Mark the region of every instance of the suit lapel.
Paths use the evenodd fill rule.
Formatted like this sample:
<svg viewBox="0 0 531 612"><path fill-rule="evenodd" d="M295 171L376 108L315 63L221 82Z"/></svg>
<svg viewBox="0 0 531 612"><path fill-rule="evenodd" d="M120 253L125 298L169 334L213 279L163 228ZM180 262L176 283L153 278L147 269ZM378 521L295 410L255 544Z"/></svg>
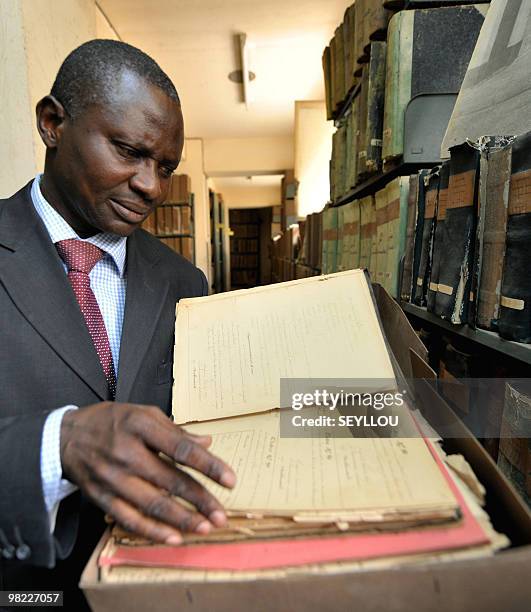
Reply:
<svg viewBox="0 0 531 612"><path fill-rule="evenodd" d="M147 350L152 338L166 300L169 286L168 281L154 272L158 262L158 257L150 252L146 243L142 244L142 236L136 231L128 238L127 247L127 286L125 310L121 341L119 370L116 395L116 401L127 401Z"/></svg>
<svg viewBox="0 0 531 612"><path fill-rule="evenodd" d="M30 197L30 184L4 203L0 225L0 280L16 305L25 318L50 346L64 361L102 400L107 398L107 385L104 374L85 322L58 255L45 228L33 207Z"/></svg>

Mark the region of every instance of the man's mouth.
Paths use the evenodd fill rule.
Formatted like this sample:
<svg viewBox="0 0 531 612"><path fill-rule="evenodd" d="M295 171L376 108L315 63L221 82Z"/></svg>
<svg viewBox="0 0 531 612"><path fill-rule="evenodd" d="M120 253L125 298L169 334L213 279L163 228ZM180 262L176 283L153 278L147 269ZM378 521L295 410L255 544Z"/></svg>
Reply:
<svg viewBox="0 0 531 612"><path fill-rule="evenodd" d="M146 218L150 211L150 209L141 207L137 205L133 205L127 202L120 201L113 199L108 199L114 212L123 220L132 224L137 224L141 222Z"/></svg>

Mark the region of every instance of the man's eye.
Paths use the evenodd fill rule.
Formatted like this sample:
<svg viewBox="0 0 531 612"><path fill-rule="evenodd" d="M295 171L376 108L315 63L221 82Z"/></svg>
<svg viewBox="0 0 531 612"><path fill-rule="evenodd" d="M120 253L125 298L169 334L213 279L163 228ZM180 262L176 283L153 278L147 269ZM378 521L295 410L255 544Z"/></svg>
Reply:
<svg viewBox="0 0 531 612"><path fill-rule="evenodd" d="M170 178L173 173L173 169L165 167L161 167L159 171L164 178Z"/></svg>
<svg viewBox="0 0 531 612"><path fill-rule="evenodd" d="M137 159L140 157L140 153L136 150L129 147L122 145L118 144L116 145L120 153L125 157L131 159Z"/></svg>

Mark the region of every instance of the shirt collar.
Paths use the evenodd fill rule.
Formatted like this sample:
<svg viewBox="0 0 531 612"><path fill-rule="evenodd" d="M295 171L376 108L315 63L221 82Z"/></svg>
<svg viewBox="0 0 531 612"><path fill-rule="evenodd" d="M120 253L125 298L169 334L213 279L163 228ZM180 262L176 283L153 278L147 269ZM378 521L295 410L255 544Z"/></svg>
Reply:
<svg viewBox="0 0 531 612"><path fill-rule="evenodd" d="M34 207L44 224L54 244L61 240L70 239L79 239L93 244L105 252L114 262L118 270L121 277L123 277L125 272L126 250L127 238L110 233L101 232L86 239L81 239L74 230L63 218L49 203L44 197L40 188L40 181L43 174L38 174L33 182L31 190L31 196Z"/></svg>

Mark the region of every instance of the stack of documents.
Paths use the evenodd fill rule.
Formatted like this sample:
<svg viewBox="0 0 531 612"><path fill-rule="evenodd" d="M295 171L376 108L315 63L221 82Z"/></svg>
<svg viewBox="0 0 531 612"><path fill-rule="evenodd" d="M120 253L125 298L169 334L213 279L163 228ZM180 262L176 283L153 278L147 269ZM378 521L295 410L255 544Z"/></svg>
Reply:
<svg viewBox="0 0 531 612"><path fill-rule="evenodd" d="M391 436L328 435L317 429L304 437L282 437L282 415L292 410L280 395L280 379L315 379L384 380L398 389L397 378L373 302L370 286L363 271L357 270L271 286L182 301L177 305L173 419L193 433L212 435L211 451L233 466L238 479L235 489L229 491L194 473L224 505L230 524L205 536L187 534L181 547L155 546L115 527L100 557L102 580L110 582L135 582L178 579L203 580L282 575L304 571L342 571L443 558L484 555L508 544L507 539L494 532L481 506L481 487L463 460L445 457L436 440L423 436L423 426L406 405L400 412L400 428Z"/></svg>

